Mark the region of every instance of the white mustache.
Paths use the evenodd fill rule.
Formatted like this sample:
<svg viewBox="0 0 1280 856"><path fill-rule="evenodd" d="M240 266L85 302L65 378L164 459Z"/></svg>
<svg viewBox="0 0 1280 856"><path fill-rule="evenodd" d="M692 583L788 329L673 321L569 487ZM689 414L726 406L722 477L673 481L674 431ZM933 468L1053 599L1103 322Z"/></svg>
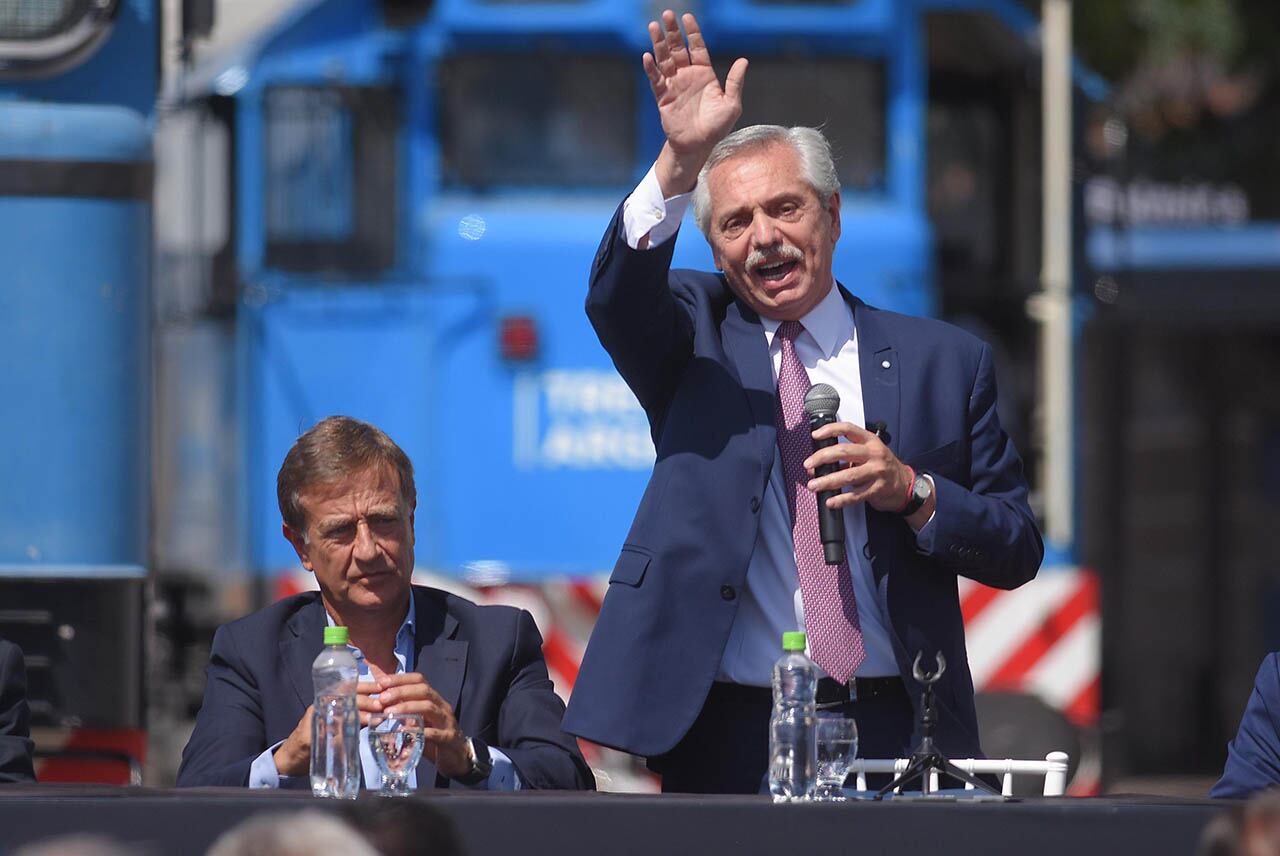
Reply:
<svg viewBox="0 0 1280 856"><path fill-rule="evenodd" d="M799 262L803 260L803 252L793 245L782 244L757 250L751 252L746 261L746 267L750 272L767 263L772 264L781 261L792 261Z"/></svg>

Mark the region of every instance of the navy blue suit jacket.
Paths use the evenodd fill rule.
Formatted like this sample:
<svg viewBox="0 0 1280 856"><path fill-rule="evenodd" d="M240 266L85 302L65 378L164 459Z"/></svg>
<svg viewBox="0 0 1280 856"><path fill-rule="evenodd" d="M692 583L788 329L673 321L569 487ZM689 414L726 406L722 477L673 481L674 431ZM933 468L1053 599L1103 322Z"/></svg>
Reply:
<svg viewBox="0 0 1280 856"><path fill-rule="evenodd" d="M0 782L35 782L33 764L33 744L29 735L29 707L27 702L25 667L22 651L13 643L0 639Z"/></svg>
<svg viewBox="0 0 1280 856"><path fill-rule="evenodd" d="M564 720L567 732L636 754L652 756L671 751L698 716L721 662L758 532L762 500L775 454L775 381L760 317L734 296L722 275L669 269L675 240L649 251L633 251L622 236L620 210L595 257L586 311L608 353L647 413L657 454L654 470L616 565ZM1042 542L1029 507L1020 458L997 420L994 374L989 346L948 324L876 310L841 290L855 316L865 420L887 424L892 452L918 471L932 474L937 489L936 536L933 554L921 555L905 519L867 509L868 549L882 612L888 617L899 669L918 706L919 686L909 677L916 652L944 654L948 669L935 687L939 708L938 744L954 758L980 753L956 578L957 573L1000 588L1013 588L1034 577L1043 556Z"/></svg>
<svg viewBox="0 0 1280 856"><path fill-rule="evenodd" d="M1236 736L1228 745L1228 756L1221 779L1211 788L1210 797L1245 798L1255 792L1280 785L1280 654L1271 653L1264 660L1259 670Z"/></svg>
<svg viewBox="0 0 1280 856"><path fill-rule="evenodd" d="M594 780L574 741L560 729L564 705L554 692L541 651L542 639L528 612L505 606L481 606L439 590L415 586L417 669L453 708L463 732L503 751L512 761L527 788L594 788ZM317 591L284 599L251 615L220 627L213 640L204 699L193 733L185 749L177 781L178 786L247 786L252 761L268 747L288 737L313 699L311 665L321 649L326 613ZM438 775L432 762L424 758L416 771L420 787L449 787L452 781Z"/></svg>

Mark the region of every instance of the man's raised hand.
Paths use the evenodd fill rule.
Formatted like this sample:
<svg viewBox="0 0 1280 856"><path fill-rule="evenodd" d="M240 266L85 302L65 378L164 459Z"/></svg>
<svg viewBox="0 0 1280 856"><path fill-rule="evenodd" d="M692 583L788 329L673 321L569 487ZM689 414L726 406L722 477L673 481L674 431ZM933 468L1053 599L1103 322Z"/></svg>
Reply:
<svg viewBox="0 0 1280 856"><path fill-rule="evenodd" d="M687 46L673 10L664 10L661 23L651 21L648 28L654 51L643 54L643 65L654 95L667 142L657 162L657 177L667 197L690 191L696 183L698 172L716 144L728 134L741 114L741 94L748 63L745 58L737 59L728 73L723 88L717 78L695 17L688 13L683 15Z"/></svg>

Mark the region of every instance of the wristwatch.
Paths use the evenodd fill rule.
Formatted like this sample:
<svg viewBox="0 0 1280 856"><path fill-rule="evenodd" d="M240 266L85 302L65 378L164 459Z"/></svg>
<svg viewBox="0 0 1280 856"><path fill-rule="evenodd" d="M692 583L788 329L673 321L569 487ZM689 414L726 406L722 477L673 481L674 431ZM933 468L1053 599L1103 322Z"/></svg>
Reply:
<svg viewBox="0 0 1280 856"><path fill-rule="evenodd" d="M908 517L921 508L933 494L933 483L922 473L917 473L912 484L912 488L910 498L906 505L898 514L903 517Z"/></svg>
<svg viewBox="0 0 1280 856"><path fill-rule="evenodd" d="M463 785L472 786L479 785L488 779L492 771L493 766L488 747L484 742L476 738L469 738L468 744L471 766L467 772L454 778Z"/></svg>

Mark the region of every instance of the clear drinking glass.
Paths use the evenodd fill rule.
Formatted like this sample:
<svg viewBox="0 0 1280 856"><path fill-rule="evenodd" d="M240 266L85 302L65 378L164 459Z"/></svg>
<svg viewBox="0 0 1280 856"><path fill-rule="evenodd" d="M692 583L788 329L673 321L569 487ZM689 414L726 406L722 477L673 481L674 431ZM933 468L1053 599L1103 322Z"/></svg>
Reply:
<svg viewBox="0 0 1280 856"><path fill-rule="evenodd" d="M407 796L411 791L408 781L409 773L416 768L424 748L424 722L421 714L370 714L368 735L371 751L382 775L382 784L378 793L382 796Z"/></svg>
<svg viewBox="0 0 1280 856"><path fill-rule="evenodd" d="M844 801L843 785L857 753L857 730L855 720L836 715L820 715L817 720L817 786L814 799L818 801Z"/></svg>

